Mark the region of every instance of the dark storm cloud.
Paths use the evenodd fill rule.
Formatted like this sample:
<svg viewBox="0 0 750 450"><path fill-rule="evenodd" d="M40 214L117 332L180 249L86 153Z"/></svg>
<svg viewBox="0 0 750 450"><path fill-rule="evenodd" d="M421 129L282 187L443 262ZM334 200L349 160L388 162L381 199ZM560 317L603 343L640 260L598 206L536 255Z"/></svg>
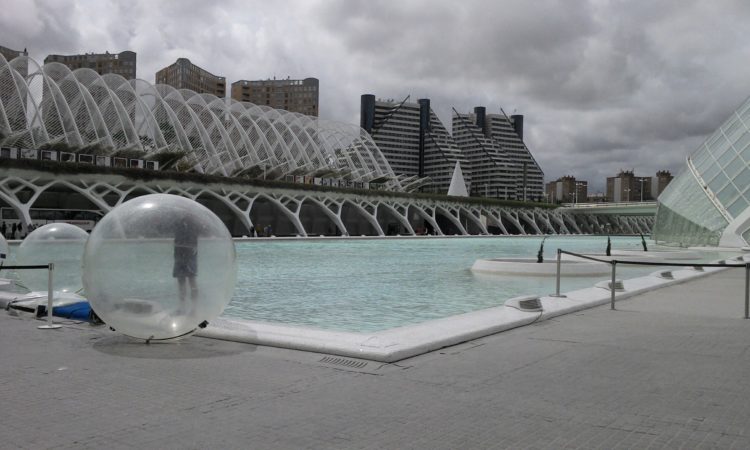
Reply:
<svg viewBox="0 0 750 450"><path fill-rule="evenodd" d="M3 41L1 45L18 50L25 48L43 48L48 49L48 53L55 53L59 51L68 51L71 47L78 48L79 32L67 18L72 14L68 6L62 2L46 5L36 1L26 2L12 1L0 7L0 35Z"/></svg>
<svg viewBox="0 0 750 450"><path fill-rule="evenodd" d="M155 71L182 56L231 82L239 79L319 77L321 84L321 117L358 123L359 96L366 92L393 99L428 97L446 125L450 126L451 107L463 112L481 104L492 111L518 112L526 115L526 140L549 180L570 173L601 189L605 178L620 169L633 168L641 175L652 175L657 169L681 170L684 159L749 93L750 47L744 34L750 15L750 2L740 0L696 1L541 0L535 1L378 1L350 0L270 2L254 1L29 1L6 0L0 11L1 45L28 49L39 62L48 54L131 49L138 53L139 77L153 82Z"/></svg>

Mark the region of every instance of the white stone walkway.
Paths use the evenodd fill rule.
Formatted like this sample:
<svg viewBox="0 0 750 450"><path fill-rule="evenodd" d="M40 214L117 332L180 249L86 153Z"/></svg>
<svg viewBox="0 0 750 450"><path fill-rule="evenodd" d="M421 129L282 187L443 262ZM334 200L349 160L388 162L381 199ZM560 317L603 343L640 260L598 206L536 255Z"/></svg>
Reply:
<svg viewBox="0 0 750 450"><path fill-rule="evenodd" d="M0 313L0 448L343 448L422 448L426 449L489 448L750 448L750 321L743 320L744 271L736 269L621 301L618 312L603 306L472 341L393 364L385 364L194 337L176 344L138 344L85 325L70 324L57 331L36 330L37 322Z"/></svg>

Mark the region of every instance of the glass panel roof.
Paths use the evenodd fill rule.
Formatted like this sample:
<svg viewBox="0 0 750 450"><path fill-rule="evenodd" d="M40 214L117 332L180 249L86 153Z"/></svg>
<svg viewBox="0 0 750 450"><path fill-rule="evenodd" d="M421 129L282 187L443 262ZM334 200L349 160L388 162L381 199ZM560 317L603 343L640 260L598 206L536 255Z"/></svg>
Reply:
<svg viewBox="0 0 750 450"><path fill-rule="evenodd" d="M750 122L750 98L735 113L695 151L691 159L694 168L706 186L687 169L674 179L658 199L659 204L653 233L655 239L687 245L717 245L722 233L731 218L737 218L749 207L750 181L750 130L746 124ZM740 230L746 241L750 234L750 230Z"/></svg>

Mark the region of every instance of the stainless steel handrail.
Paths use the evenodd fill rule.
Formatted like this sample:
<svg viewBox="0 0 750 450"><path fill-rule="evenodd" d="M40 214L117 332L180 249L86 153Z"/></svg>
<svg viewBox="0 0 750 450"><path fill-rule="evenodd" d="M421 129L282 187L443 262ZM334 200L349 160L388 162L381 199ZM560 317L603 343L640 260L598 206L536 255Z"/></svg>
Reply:
<svg viewBox="0 0 750 450"><path fill-rule="evenodd" d="M561 255L565 254L589 260L612 265L610 290L611 292L611 309L615 310L615 294L616 268L618 264L650 266L689 267L697 268L710 267L733 268L745 268L745 295L744 302L745 310L744 319L750 319L750 261L743 264L709 263L689 263L638 261L607 259L607 260L573 252L557 249L557 256L556 285L555 293L550 295L552 297L566 297L560 293L561 267Z"/></svg>

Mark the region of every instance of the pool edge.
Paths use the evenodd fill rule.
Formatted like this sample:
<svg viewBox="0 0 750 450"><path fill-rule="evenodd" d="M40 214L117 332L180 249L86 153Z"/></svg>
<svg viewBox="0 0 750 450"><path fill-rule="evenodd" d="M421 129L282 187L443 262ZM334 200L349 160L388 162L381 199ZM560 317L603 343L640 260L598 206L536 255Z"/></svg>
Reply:
<svg viewBox="0 0 750 450"><path fill-rule="evenodd" d="M197 331L196 335L202 337L349 357L391 363L454 345L574 312L609 303L611 298L609 290L598 287L590 287L565 293L565 298L541 296L542 312L525 312L505 305L372 333L359 333L325 330L235 319L219 318L205 329ZM690 269L673 271L674 279L669 280L650 275L624 280L625 291L616 293L616 302L650 291L710 275L729 268L706 268L704 273Z"/></svg>

